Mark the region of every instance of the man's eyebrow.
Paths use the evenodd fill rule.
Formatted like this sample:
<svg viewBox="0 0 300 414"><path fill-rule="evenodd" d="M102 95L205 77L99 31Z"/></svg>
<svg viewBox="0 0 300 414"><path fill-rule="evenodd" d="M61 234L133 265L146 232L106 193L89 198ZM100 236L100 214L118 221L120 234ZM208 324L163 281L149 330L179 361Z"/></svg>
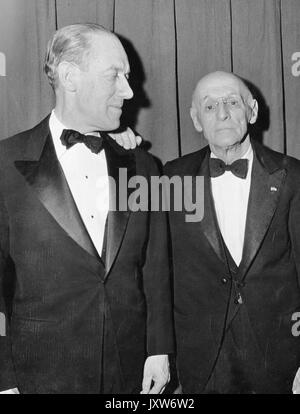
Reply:
<svg viewBox="0 0 300 414"><path fill-rule="evenodd" d="M198 99L201 103L201 101L205 101L206 99L211 98L207 95L206 95L202 97L200 96L199 95Z"/></svg>
<svg viewBox="0 0 300 414"><path fill-rule="evenodd" d="M108 68L103 72L109 72L114 71L119 72L123 72L127 74L131 73L130 72L130 69L126 70L125 71L124 67L120 66L112 66Z"/></svg>
<svg viewBox="0 0 300 414"><path fill-rule="evenodd" d="M200 100L205 101L207 99L218 99L222 98L222 97L218 97L214 97L210 95L206 95L202 97L201 96ZM238 97L242 98L242 95L238 93L230 93L228 94L224 96L223 96L223 98L229 97Z"/></svg>

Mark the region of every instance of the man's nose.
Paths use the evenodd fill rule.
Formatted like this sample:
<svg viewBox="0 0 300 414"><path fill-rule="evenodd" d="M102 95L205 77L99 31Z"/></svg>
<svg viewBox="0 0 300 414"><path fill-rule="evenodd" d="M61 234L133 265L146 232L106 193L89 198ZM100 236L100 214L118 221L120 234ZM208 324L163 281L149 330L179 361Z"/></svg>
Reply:
<svg viewBox="0 0 300 414"><path fill-rule="evenodd" d="M227 103L225 103L221 101L218 106L217 109L217 115L220 120L225 120L230 118L230 112L226 104Z"/></svg>
<svg viewBox="0 0 300 414"><path fill-rule="evenodd" d="M126 77L124 76L122 76L122 79L120 83L120 87L119 92L123 99L131 99L133 96L134 95L132 90Z"/></svg>

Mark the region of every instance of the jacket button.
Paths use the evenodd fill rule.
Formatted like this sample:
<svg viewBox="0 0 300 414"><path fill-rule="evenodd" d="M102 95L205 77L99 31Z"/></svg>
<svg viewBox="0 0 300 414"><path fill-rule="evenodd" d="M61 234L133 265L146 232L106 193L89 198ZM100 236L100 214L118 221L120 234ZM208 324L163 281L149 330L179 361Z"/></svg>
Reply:
<svg viewBox="0 0 300 414"><path fill-rule="evenodd" d="M223 284L226 284L228 281L228 279L224 277L221 279L221 283Z"/></svg>
<svg viewBox="0 0 300 414"><path fill-rule="evenodd" d="M242 298L240 294L240 292L234 300L234 303L237 305L241 305L243 302Z"/></svg>

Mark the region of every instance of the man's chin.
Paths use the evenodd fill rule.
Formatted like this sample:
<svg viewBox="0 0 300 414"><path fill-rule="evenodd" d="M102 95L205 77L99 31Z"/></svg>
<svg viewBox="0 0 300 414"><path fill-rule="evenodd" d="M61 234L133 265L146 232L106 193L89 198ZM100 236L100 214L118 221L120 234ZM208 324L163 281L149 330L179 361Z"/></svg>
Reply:
<svg viewBox="0 0 300 414"><path fill-rule="evenodd" d="M116 130L118 130L120 126L120 120L117 120L113 122L109 122L111 123L107 125L107 127L105 131L108 132L116 132Z"/></svg>
<svg viewBox="0 0 300 414"><path fill-rule="evenodd" d="M230 135L225 134L219 135L218 133L218 135L214 141L214 145L215 145L222 148L226 148L235 146L239 144L240 144L241 140L239 137L232 136L232 134Z"/></svg>

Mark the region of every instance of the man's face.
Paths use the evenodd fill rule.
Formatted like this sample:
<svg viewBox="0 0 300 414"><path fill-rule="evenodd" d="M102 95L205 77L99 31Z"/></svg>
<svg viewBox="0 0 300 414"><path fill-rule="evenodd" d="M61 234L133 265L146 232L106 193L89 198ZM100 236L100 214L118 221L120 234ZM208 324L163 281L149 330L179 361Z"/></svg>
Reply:
<svg viewBox="0 0 300 414"><path fill-rule="evenodd" d="M191 110L191 115L195 126L198 131L202 131L209 144L224 148L232 146L242 141L248 133L248 123L255 123L257 115L257 103L249 94L247 90L239 80L228 74L213 74L199 82L195 93L193 106Z"/></svg>
<svg viewBox="0 0 300 414"><path fill-rule="evenodd" d="M120 118L124 99L132 99L133 93L127 81L129 70L129 65L126 53L119 40L115 37L106 33L93 36L90 54L88 58L87 67L80 70L79 75L76 92L76 109L81 123L87 131L110 131L118 128L120 124Z"/></svg>

